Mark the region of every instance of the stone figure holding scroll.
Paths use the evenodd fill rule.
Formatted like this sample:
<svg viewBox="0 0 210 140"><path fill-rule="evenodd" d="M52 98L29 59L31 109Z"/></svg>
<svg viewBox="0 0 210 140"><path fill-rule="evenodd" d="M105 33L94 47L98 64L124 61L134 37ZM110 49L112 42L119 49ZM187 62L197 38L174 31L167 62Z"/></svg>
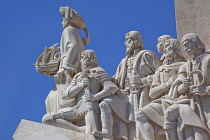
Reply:
<svg viewBox="0 0 210 140"><path fill-rule="evenodd" d="M165 121L164 126L166 134L168 140L186 139L205 140L209 140L210 126L210 107L209 109L210 101L210 73L209 75L210 67L210 54L205 51L205 45L201 41L197 35L193 33L189 33L182 38L182 44L185 51L189 54L190 58L185 64L180 67L178 74L178 78L174 83L182 82L176 88L171 95L172 98L180 97L173 101L173 105L167 108L165 112Z"/></svg>
<svg viewBox="0 0 210 140"><path fill-rule="evenodd" d="M152 81L152 76L157 68L162 65L161 61L159 59L152 51L142 49L144 48L144 47L141 35L138 31L129 31L125 36L126 55L127 55L121 62L118 67L116 73L113 77L113 79L116 85L120 88L123 93L128 95L129 97L129 101L131 105L129 109L130 109L129 121L131 122L135 122L135 112L137 112L138 108L140 108L146 105L150 102L148 96L149 92L149 88ZM136 87L139 89L137 93L131 92L131 84L132 84L135 83ZM132 131L133 126L128 130ZM130 136L135 135L135 134L130 134ZM134 132L135 133L135 129Z"/></svg>
<svg viewBox="0 0 210 140"><path fill-rule="evenodd" d="M149 104L139 110L137 114L137 123L145 140L150 140L161 139L161 135L165 135L164 130L163 132L158 134L157 132L162 132L159 130L163 130L164 122L164 111L169 105L170 107L170 103L166 102L167 100L171 101L172 99L167 96L173 83L176 79L179 68L185 62L182 62L181 58L182 54L181 53L181 49L179 41L175 39L168 39L164 45L165 63L157 69L153 77L153 81L151 86L150 89L149 96L153 101Z"/></svg>
<svg viewBox="0 0 210 140"><path fill-rule="evenodd" d="M82 72L75 75L70 85L67 90L63 95L63 99L66 100L73 98L76 100L74 106L65 108L46 114L43 118L43 123L56 126L73 130L81 132L85 132L91 134L98 129L98 124L100 115L98 106L100 102L107 97L114 95L118 91L118 87L113 83L111 81L106 72L100 67L98 67L98 63L95 52L91 50L84 50L81 55L81 64ZM106 116L102 116L102 119L106 117ZM102 121L102 126L104 125Z"/></svg>

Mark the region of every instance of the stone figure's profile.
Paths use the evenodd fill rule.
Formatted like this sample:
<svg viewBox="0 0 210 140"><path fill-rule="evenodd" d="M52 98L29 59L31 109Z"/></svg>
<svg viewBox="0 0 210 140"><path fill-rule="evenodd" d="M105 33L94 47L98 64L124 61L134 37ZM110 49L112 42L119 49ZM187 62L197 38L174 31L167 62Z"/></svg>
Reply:
<svg viewBox="0 0 210 140"><path fill-rule="evenodd" d="M125 36L126 55L127 55L121 62L118 67L116 73L113 77L113 79L116 85L120 88L123 93L128 95L129 97L129 101L131 105L130 110L129 121L131 122L135 122L135 112L137 112L138 108L141 108L149 103L150 101L148 96L149 92L149 88L152 81L152 76L155 72L156 69L162 64L158 57L151 51L147 50L144 50L144 47L141 35L138 31L129 31ZM134 86L136 88L135 92L131 92L131 91ZM132 132L132 129L128 129L131 130ZM133 86L132 88L130 87Z"/></svg>
<svg viewBox="0 0 210 140"><path fill-rule="evenodd" d="M161 53L162 55L160 59L162 62L163 62L165 58L164 49L164 45L167 40L173 38L169 35L163 35L158 38L158 43L156 47L158 51L158 53Z"/></svg>
<svg viewBox="0 0 210 140"><path fill-rule="evenodd" d="M61 61L60 65L59 70L55 76L58 81L63 81L64 79L63 74L66 70L67 75L65 76L69 76L72 78L76 73L80 72L80 65L79 67L80 55L81 53L84 49L84 45L85 45L89 43L89 38L88 34L84 21L77 12L69 7L60 7L60 13L63 19L63 20L62 24L64 29L61 37L60 46L61 57ZM85 31L86 32L88 37L86 39L82 39L79 34L77 30L77 29L81 29Z"/></svg>
<svg viewBox="0 0 210 140"><path fill-rule="evenodd" d="M182 57L180 44L178 40L174 39L168 39L164 45L164 50L165 60L164 58L165 63L157 69L153 77L153 81L150 88L149 96L153 101L144 107L139 110L137 114L137 123L143 136L145 140L150 140L161 139L165 134L163 130L164 126L164 109L171 105L167 101L172 99L168 97L168 95L171 87L173 83L176 79L179 68L185 62L182 62L181 57Z"/></svg>
<svg viewBox="0 0 210 140"><path fill-rule="evenodd" d="M180 139L188 139L205 140L209 140L210 126L210 107L209 109L210 101L210 77L209 73L210 67L210 54L205 51L205 46L197 35L193 33L189 33L182 38L182 44L185 50L190 57L190 58L185 64L180 67L178 74L178 79L174 82L176 83L180 82L172 93L171 96L173 98L180 97L174 101L172 106L168 107L165 113L165 118L164 127L166 131L166 135L168 140Z"/></svg>
<svg viewBox="0 0 210 140"><path fill-rule="evenodd" d="M81 132L85 132L91 134L98 130L99 119L101 115L102 131L105 133L104 126L108 127L112 127L112 124L106 124L106 114L103 113L103 111L99 112L99 106L105 106L103 105L99 105L100 102L108 97L114 95L118 91L118 87L113 83L111 81L106 72L100 67L98 67L98 63L95 52L91 50L84 50L81 55L81 65L82 71L75 75L70 85L67 90L63 96L63 100L67 100L70 98L75 98L75 103L73 106L64 108L47 114L43 118L43 123L65 128ZM108 99L103 101L109 102Z"/></svg>

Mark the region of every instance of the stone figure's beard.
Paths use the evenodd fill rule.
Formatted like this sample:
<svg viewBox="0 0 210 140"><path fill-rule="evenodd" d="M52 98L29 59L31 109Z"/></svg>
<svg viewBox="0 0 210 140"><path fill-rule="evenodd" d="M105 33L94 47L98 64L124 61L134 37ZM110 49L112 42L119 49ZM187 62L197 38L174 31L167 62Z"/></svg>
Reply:
<svg viewBox="0 0 210 140"><path fill-rule="evenodd" d="M81 63L81 68L82 70L87 68L88 67L88 63L83 63L82 65Z"/></svg>
<svg viewBox="0 0 210 140"><path fill-rule="evenodd" d="M83 64L82 66L81 64L81 69L86 69L87 66Z"/></svg>
<svg viewBox="0 0 210 140"><path fill-rule="evenodd" d="M134 42L130 43L130 44L125 47L127 47L126 51L126 55L130 55L133 54L135 47L135 43ZM129 49L128 50L128 48L129 48Z"/></svg>
<svg viewBox="0 0 210 140"><path fill-rule="evenodd" d="M172 55L167 55L166 54L165 59L163 63L167 65L168 65L174 62L174 56Z"/></svg>

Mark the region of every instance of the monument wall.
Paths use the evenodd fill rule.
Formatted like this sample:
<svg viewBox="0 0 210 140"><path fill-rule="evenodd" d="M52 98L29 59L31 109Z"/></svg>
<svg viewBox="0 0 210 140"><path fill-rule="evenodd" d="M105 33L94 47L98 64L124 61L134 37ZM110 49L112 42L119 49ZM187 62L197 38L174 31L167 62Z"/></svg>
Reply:
<svg viewBox="0 0 210 140"><path fill-rule="evenodd" d="M195 33L199 36L206 46L208 51L210 48L210 5L210 1L208 0L175 0L175 6L176 20L177 32L177 36L179 40L186 34L189 33Z"/></svg>

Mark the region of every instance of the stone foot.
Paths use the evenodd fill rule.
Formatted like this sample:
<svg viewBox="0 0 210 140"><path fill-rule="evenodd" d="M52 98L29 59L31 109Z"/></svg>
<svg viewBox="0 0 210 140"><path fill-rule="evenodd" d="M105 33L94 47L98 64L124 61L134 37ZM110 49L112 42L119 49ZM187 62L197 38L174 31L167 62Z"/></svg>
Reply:
<svg viewBox="0 0 210 140"><path fill-rule="evenodd" d="M113 138L107 134L102 132L97 131L93 131L92 134L97 137L104 138L106 138L102 140L113 140Z"/></svg>

